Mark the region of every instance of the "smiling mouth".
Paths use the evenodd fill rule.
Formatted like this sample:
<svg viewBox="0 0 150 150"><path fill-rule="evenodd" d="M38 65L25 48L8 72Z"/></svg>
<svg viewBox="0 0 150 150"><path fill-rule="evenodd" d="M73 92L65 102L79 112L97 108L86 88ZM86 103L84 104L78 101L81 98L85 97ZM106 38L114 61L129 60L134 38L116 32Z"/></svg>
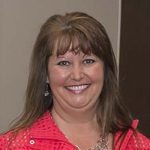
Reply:
<svg viewBox="0 0 150 150"><path fill-rule="evenodd" d="M75 94L79 94L86 90L88 88L90 88L88 87L92 84L84 84L80 85L76 85L70 86L65 87L65 88Z"/></svg>

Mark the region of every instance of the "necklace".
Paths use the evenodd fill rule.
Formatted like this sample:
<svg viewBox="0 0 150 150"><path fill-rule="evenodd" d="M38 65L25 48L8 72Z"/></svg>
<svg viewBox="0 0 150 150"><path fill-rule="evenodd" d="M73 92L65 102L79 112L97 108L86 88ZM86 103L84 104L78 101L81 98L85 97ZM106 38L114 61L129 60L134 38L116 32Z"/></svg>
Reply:
<svg viewBox="0 0 150 150"><path fill-rule="evenodd" d="M107 141L104 137L100 137L95 146L93 147L88 148L87 150L108 150L108 139ZM77 148L77 150L82 150L79 146L75 145Z"/></svg>

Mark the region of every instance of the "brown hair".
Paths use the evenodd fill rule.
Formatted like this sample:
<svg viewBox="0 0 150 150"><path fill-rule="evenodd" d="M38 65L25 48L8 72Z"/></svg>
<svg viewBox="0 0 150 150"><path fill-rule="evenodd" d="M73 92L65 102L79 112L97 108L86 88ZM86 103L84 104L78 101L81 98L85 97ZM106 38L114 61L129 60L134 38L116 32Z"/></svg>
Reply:
<svg viewBox="0 0 150 150"><path fill-rule="evenodd" d="M104 65L104 85L101 93L99 97L99 103L97 109L97 119L102 128L102 134L104 135L110 133L108 132L114 133L118 130L126 131L130 127L131 121L130 115L129 115L127 110L120 100L119 97L117 75L117 71L116 62L112 47L108 36L102 24L92 17L84 13L80 12L74 12L63 15L55 15L49 18L44 24L41 28L40 32L37 38L34 48L31 60L30 72L26 94L26 102L24 111L20 120L11 128L17 131L21 129L29 126L46 111L52 108L52 98L45 100L44 94L47 75L48 58L53 54L54 49L57 50L57 55L65 54L71 45L72 51L73 51L79 48L83 53L87 54L92 53L99 57L103 61Z"/></svg>

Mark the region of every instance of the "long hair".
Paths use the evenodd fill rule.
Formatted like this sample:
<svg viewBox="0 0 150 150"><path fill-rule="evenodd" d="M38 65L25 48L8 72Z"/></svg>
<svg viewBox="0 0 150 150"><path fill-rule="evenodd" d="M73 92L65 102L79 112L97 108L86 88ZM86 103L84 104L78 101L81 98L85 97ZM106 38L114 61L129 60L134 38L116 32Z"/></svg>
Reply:
<svg viewBox="0 0 150 150"><path fill-rule="evenodd" d="M93 54L103 61L104 65L104 83L102 91L98 99L98 105L96 113L97 115L97 120L102 129L102 134L105 135L109 133L114 133L119 130L125 131L130 128L131 120L130 116L126 108L120 100L119 95L117 75L117 69L116 62L113 50L108 36L105 29L102 24L92 17L84 13L80 12L73 12L62 15L55 15L51 17L45 22L41 28L40 32L35 43L31 60L30 68L30 72L28 82L26 93L26 102L24 110L22 116L14 125L12 129L17 131L23 128L31 126L33 122L41 116L45 112L53 107L52 97L46 100L44 96L45 86L47 75L48 60L55 50L57 51L57 55L64 54L69 50L70 46L72 51L76 50L78 48L85 54Z"/></svg>

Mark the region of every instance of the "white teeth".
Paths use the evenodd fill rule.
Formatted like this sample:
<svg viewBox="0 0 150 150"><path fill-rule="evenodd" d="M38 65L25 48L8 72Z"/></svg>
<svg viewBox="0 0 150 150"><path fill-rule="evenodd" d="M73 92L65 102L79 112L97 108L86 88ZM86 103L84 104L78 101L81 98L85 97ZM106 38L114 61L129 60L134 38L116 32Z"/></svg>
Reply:
<svg viewBox="0 0 150 150"><path fill-rule="evenodd" d="M89 86L87 85L80 85L78 86L72 86L66 87L69 89L75 91L83 90L87 88Z"/></svg>

